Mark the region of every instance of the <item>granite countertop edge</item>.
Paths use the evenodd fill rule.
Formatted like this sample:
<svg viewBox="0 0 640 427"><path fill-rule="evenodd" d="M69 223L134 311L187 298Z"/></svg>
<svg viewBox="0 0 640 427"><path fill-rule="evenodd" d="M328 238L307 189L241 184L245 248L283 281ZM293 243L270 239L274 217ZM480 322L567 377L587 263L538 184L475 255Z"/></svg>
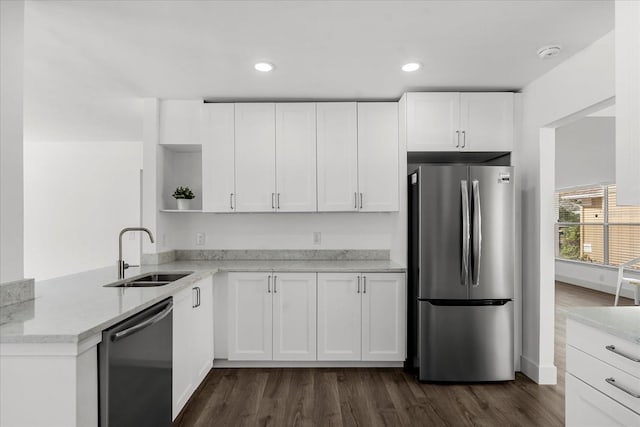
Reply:
<svg viewBox="0 0 640 427"><path fill-rule="evenodd" d="M639 345L640 345L640 306L626 306L624 307L581 307L573 308L567 311L567 318L597 329Z"/></svg>
<svg viewBox="0 0 640 427"><path fill-rule="evenodd" d="M174 261L169 263L156 265L148 265L132 270L128 277L153 271L171 272L184 271L194 271L191 275L158 289L160 293L128 309L106 319L99 321L90 328L83 328L77 333L47 333L43 334L31 333L30 334L6 332L8 325L21 323L10 321L0 326L0 344L80 344L108 328L145 309L165 299L173 296L200 280L219 273L273 271L288 272L354 272L373 273L406 272L406 268L388 260L320 261L257 260L255 261ZM83 275L91 278L93 272L97 278L91 279L94 287L98 289L116 280L105 280L96 272L102 272L106 269L99 269L54 279L58 282L62 282L68 277ZM33 311L34 302L37 306L39 298L46 298L51 296L40 296L36 295L36 299L13 305L18 318L21 311Z"/></svg>

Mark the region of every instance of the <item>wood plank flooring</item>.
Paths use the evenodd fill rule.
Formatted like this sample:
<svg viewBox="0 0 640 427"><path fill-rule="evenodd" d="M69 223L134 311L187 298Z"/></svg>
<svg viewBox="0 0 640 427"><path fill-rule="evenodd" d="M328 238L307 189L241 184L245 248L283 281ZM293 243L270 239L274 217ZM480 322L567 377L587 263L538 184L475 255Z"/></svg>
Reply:
<svg viewBox="0 0 640 427"><path fill-rule="evenodd" d="M182 427L191 426L563 426L564 420L565 323L567 307L612 305L614 296L557 282L556 287L556 365L558 369L558 385L539 386L521 374L517 374L514 382L466 385L421 384L401 369L213 369L173 425ZM633 300L621 299L621 305L631 305Z"/></svg>

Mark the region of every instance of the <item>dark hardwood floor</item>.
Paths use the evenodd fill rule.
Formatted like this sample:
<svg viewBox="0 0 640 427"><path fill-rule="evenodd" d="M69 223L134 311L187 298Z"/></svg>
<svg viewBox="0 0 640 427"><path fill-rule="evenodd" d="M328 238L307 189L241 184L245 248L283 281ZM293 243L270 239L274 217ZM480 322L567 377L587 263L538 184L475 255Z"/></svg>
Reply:
<svg viewBox="0 0 640 427"><path fill-rule="evenodd" d="M613 296L556 282L556 365L558 369L558 385L540 386L518 373L515 381L506 383L463 385L422 384L400 369L213 369L176 420L174 426L468 426L563 426L564 420L565 314L568 307L576 306L613 305ZM622 299L622 305L632 305L632 300Z"/></svg>

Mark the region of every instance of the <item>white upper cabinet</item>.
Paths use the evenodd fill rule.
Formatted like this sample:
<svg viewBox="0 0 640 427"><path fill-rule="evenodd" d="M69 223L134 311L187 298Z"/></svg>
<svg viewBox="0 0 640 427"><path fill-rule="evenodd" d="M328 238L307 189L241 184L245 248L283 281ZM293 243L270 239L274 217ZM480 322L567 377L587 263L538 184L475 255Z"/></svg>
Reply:
<svg viewBox="0 0 640 427"><path fill-rule="evenodd" d="M406 354L406 290L404 273L362 273L362 361L386 360L404 361Z"/></svg>
<svg viewBox="0 0 640 427"><path fill-rule="evenodd" d="M159 138L160 144L178 144L197 145L201 143L200 138L200 115L203 104L203 100L164 100L160 101L159 112Z"/></svg>
<svg viewBox="0 0 640 427"><path fill-rule="evenodd" d="M397 211L399 204L399 183L398 176L399 170L398 102L373 102L371 103L358 103L358 179L359 187L357 204L360 211Z"/></svg>
<svg viewBox="0 0 640 427"><path fill-rule="evenodd" d="M202 106L202 157L203 161L202 172L203 181L202 185L203 211L208 212L231 212L235 210L235 190L234 121L234 104L227 104L209 103Z"/></svg>
<svg viewBox="0 0 640 427"><path fill-rule="evenodd" d="M361 302L359 276L353 273L318 273L317 291L318 299L317 333L318 337L318 360L330 360L334 361L361 360Z"/></svg>
<svg viewBox="0 0 640 427"><path fill-rule="evenodd" d="M429 92L425 93L406 93L407 122L407 151L439 152L450 151L495 151L504 152L513 150L514 128L514 94L497 92L484 93Z"/></svg>
<svg viewBox="0 0 640 427"><path fill-rule="evenodd" d="M316 211L316 116L315 103L277 103L276 108L276 118L275 123L276 137L276 210L286 212L295 212Z"/></svg>
<svg viewBox="0 0 640 427"><path fill-rule="evenodd" d="M272 303L270 273L230 273L228 277L228 360L272 360Z"/></svg>
<svg viewBox="0 0 640 427"><path fill-rule="evenodd" d="M446 92L442 93L406 93L407 113L407 151L458 151L458 130L460 109L459 108L459 92Z"/></svg>
<svg viewBox="0 0 640 427"><path fill-rule="evenodd" d="M353 102L346 102L342 103L317 103L317 147L318 211L324 212L331 211L355 211L359 208L357 203L358 183L358 153L357 104Z"/></svg>
<svg viewBox="0 0 640 427"><path fill-rule="evenodd" d="M460 146L463 151L511 151L513 147L514 131L514 95L510 93L461 93L460 98L460 118L461 142Z"/></svg>
<svg viewBox="0 0 640 427"><path fill-rule="evenodd" d="M275 103L243 103L235 105L235 210L239 212L267 212L275 210L275 198L276 194L275 173L276 162L275 155Z"/></svg>
<svg viewBox="0 0 640 427"><path fill-rule="evenodd" d="M274 273L273 278L273 360L287 361L304 360L316 360L316 273Z"/></svg>

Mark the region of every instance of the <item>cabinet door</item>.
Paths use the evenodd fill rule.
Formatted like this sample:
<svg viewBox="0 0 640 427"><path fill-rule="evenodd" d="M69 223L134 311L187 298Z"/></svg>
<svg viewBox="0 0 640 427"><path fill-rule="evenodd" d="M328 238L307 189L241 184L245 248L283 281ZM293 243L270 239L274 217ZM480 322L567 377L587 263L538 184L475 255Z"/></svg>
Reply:
<svg viewBox="0 0 640 427"><path fill-rule="evenodd" d="M461 151L509 151L513 150L514 128L514 95L510 93L462 93L460 97L461 101L460 116L460 128L462 132L461 141Z"/></svg>
<svg viewBox="0 0 640 427"><path fill-rule="evenodd" d="M195 387L193 380L192 369L192 341L191 337L192 331L192 323L191 318L194 301L192 289L188 288L180 292L173 297L173 312L172 316L173 322L172 344L173 348L172 391L172 407L173 420L177 416L189 398Z"/></svg>
<svg viewBox="0 0 640 427"><path fill-rule="evenodd" d="M357 211L358 173L358 161L357 106L356 102L346 103L317 103L317 147L318 211L322 212L333 211Z"/></svg>
<svg viewBox="0 0 640 427"><path fill-rule="evenodd" d="M635 426L640 425L640 415L634 412L570 374L566 373L565 423L567 427L581 427L622 426Z"/></svg>
<svg viewBox="0 0 640 427"><path fill-rule="evenodd" d="M361 360L361 295L358 275L354 273L318 273L318 314L317 318L318 348L318 360L332 361Z"/></svg>
<svg viewBox="0 0 640 427"><path fill-rule="evenodd" d="M159 106L159 138L160 144L175 144L198 145L201 143L200 126L201 108L203 105L203 100L162 100Z"/></svg>
<svg viewBox="0 0 640 427"><path fill-rule="evenodd" d="M271 273L230 273L228 281L228 360L272 360L272 312Z"/></svg>
<svg viewBox="0 0 640 427"><path fill-rule="evenodd" d="M316 360L316 273L275 273L273 277L273 359L290 361L299 360Z"/></svg>
<svg viewBox="0 0 640 427"><path fill-rule="evenodd" d="M247 103L245 104L235 104L235 172L236 194L236 212L266 212L274 210L275 186L275 105L271 103Z"/></svg>
<svg viewBox="0 0 640 427"><path fill-rule="evenodd" d="M316 211L316 115L314 103L277 103L276 108L276 174L277 210L285 212L301 212Z"/></svg>
<svg viewBox="0 0 640 427"><path fill-rule="evenodd" d="M458 141L460 96L458 92L437 92L433 93L407 93L407 151L458 151Z"/></svg>
<svg viewBox="0 0 640 427"><path fill-rule="evenodd" d="M406 353L406 290L404 273L368 273L362 275L362 360L373 361L404 361Z"/></svg>
<svg viewBox="0 0 640 427"><path fill-rule="evenodd" d="M234 161L234 104L203 104L202 123L202 165L203 187L202 194L203 211L210 212L230 212L234 210L234 202L233 197L235 192Z"/></svg>
<svg viewBox="0 0 640 427"><path fill-rule="evenodd" d="M377 102L375 103L358 103L358 170L359 196L358 205L360 211L398 211L399 187L398 172L399 168L398 119L398 102Z"/></svg>
<svg viewBox="0 0 640 427"><path fill-rule="evenodd" d="M192 311L192 338L193 342L192 353L192 371L195 388L199 385L206 376L212 367L213 357L213 299L212 278L210 277L197 282L194 286L196 293L196 306Z"/></svg>

